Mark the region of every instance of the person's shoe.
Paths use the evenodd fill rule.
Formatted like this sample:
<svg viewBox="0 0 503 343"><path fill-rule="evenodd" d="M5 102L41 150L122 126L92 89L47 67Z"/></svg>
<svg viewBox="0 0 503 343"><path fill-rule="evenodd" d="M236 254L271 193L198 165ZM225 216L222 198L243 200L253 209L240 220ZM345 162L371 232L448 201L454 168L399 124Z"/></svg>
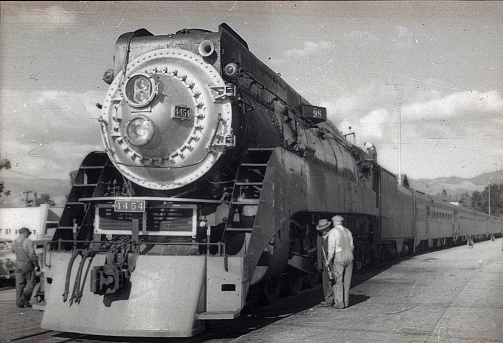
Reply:
<svg viewBox="0 0 503 343"><path fill-rule="evenodd" d="M323 301L322 300L321 305L323 305L323 307L328 307L332 306L332 305L325 301Z"/></svg>
<svg viewBox="0 0 503 343"><path fill-rule="evenodd" d="M344 309L344 304L339 303L335 303L333 306L334 308L339 309Z"/></svg>

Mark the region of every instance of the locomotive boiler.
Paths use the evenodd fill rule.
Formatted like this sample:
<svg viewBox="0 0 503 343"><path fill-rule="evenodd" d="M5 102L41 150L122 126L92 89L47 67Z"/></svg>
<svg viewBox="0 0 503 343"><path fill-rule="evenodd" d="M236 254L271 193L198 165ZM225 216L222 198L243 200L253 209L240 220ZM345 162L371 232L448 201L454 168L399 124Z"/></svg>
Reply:
<svg viewBox="0 0 503 343"><path fill-rule="evenodd" d="M110 86L103 103L100 124L105 152L91 152L81 164L58 227L45 258L47 303L42 322L42 328L91 334L123 336L192 336L203 330L206 321L236 318L247 303L275 301L282 290L292 294L317 283L316 258L316 225L319 219L341 214L354 235L356 263L359 268L387 256L414 249L433 236L419 236L416 231L416 192L396 185L396 177L382 169L366 152L349 142L327 118L326 109L309 103L279 76L251 53L246 42L227 25L222 23L217 32L195 29L185 29L169 35L156 36L143 29L122 35L115 45L114 68L105 72L104 79ZM392 208L404 208L404 215ZM395 235L397 222L401 231Z"/></svg>

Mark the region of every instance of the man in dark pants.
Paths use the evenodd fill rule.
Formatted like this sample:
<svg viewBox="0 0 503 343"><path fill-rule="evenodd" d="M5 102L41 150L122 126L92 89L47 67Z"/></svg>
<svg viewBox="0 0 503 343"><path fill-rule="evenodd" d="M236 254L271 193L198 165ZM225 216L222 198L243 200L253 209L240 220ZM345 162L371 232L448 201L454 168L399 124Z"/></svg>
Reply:
<svg viewBox="0 0 503 343"><path fill-rule="evenodd" d="M36 282L36 271L40 270L37 256L32 241L28 238L31 234L31 231L27 228L24 227L19 230L19 236L14 241L12 245L12 250L16 256L16 272L15 276L16 282L16 305L21 308L26 307L32 307L29 302Z"/></svg>
<svg viewBox="0 0 503 343"><path fill-rule="evenodd" d="M327 237L329 232L331 228L331 222L326 219L320 219L316 229L318 231L317 246L317 260L318 269L322 271L322 279L324 295L324 300L321 304L325 307L333 306L334 302L334 278L330 266L326 265L327 258L326 253L328 249L328 241Z"/></svg>

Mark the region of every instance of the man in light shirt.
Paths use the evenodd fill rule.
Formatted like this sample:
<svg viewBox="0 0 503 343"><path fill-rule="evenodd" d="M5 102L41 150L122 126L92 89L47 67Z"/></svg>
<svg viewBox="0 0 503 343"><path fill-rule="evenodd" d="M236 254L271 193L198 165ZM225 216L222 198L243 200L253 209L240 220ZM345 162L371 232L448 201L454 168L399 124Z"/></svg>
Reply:
<svg viewBox="0 0 503 343"><path fill-rule="evenodd" d="M37 256L32 242L28 237L31 235L31 231L27 228L24 227L19 230L19 236L14 241L12 245L12 250L16 256L16 305L21 308L25 307L29 308L33 306L28 302L31 298L36 281L36 272L40 270Z"/></svg>
<svg viewBox="0 0 503 343"><path fill-rule="evenodd" d="M332 218L334 228L329 231L327 236L328 242L328 246L327 257L325 265L332 270L335 278L334 295L334 307L340 309L349 307L349 293L351 282L353 266L353 252L354 248L352 235L350 231L342 225L343 219L341 216L337 215Z"/></svg>

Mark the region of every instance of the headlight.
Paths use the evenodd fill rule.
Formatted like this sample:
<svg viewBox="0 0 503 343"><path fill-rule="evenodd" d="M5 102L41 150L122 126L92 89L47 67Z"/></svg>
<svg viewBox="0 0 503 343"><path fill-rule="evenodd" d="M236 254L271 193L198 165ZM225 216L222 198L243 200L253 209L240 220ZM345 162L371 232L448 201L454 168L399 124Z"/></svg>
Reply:
<svg viewBox="0 0 503 343"><path fill-rule="evenodd" d="M144 117L136 117L129 122L127 126L127 134L130 143L136 146L142 146L148 143L152 139L154 132L154 126L152 122L148 118Z"/></svg>
<svg viewBox="0 0 503 343"><path fill-rule="evenodd" d="M152 77L147 74L137 74L133 76L126 82L125 87L124 95L129 104L133 107L143 107L148 105L154 98L157 93L157 85L153 77Z"/></svg>

